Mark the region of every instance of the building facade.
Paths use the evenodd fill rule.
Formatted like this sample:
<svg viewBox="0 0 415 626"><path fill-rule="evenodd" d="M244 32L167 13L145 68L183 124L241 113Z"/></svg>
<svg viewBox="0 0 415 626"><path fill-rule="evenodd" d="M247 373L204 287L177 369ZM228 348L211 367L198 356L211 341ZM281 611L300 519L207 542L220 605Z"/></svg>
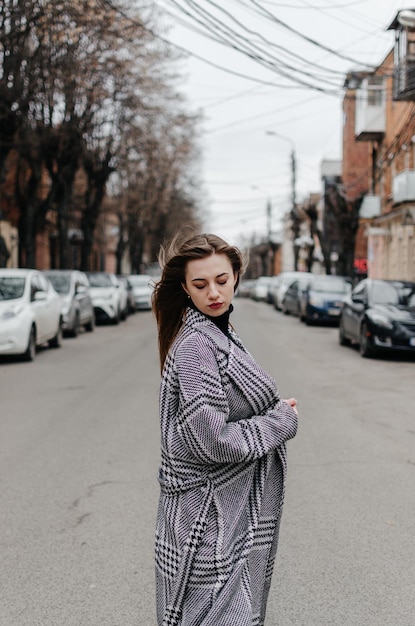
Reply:
<svg viewBox="0 0 415 626"><path fill-rule="evenodd" d="M412 26L398 14L389 27L395 34L395 46L374 72L356 72L348 75L344 104L345 120L343 142L343 183L350 194L367 190L360 212L361 224L367 244L367 261L368 275L373 278L415 280L415 44L415 12Z"/></svg>

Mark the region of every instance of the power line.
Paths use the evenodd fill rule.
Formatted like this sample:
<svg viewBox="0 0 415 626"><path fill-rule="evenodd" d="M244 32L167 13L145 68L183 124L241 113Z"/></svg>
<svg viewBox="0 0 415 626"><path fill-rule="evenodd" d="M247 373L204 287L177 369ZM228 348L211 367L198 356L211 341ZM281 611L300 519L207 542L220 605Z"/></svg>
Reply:
<svg viewBox="0 0 415 626"><path fill-rule="evenodd" d="M276 23L285 29L311 44L337 57L351 62L360 65L366 66L375 69L376 66L371 66L373 65L363 63L359 60L353 58L343 54L329 47L298 31L278 18L272 13L262 6L255 0L247 0L257 7L262 14L271 21Z"/></svg>
<svg viewBox="0 0 415 626"><path fill-rule="evenodd" d="M310 83L307 79L319 80L333 88L338 89L338 84L333 83L330 79L309 72L300 68L295 67L269 54L251 40L242 35L224 24L210 13L200 7L191 0L185 0L186 4L190 5L195 12L200 15L203 19L201 19L191 13L183 7L175 0L167 0L188 17L208 30L208 34L204 35L212 39L212 27L215 34L213 37L216 41L246 55L252 60L284 77L293 82L297 82L300 86L319 91L328 92L327 87L321 87L317 84ZM254 34L263 39L262 35L245 27L229 13L220 7L217 7L224 13L250 34ZM306 80L292 74L292 72L305 76ZM209 0L208 3L218 6ZM334 71L342 76L345 74ZM282 48L283 51L287 53L286 49ZM331 71L324 68L322 68L326 71ZM223 33L222 36L217 33Z"/></svg>

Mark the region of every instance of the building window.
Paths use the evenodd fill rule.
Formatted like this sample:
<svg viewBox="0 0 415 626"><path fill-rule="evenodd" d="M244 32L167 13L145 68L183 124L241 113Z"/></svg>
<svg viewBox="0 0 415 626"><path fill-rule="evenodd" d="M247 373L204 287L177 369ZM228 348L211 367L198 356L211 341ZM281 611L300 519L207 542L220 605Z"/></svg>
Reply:
<svg viewBox="0 0 415 626"><path fill-rule="evenodd" d="M367 88L368 90L367 100L369 106L381 106L383 103L383 88L384 78L381 76L373 76L368 78Z"/></svg>

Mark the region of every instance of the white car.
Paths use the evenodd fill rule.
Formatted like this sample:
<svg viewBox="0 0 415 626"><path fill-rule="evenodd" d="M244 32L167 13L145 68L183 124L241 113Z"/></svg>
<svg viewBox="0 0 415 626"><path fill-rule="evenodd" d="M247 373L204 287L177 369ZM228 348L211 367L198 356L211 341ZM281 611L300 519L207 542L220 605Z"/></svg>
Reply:
<svg viewBox="0 0 415 626"><path fill-rule="evenodd" d="M259 301L267 301L268 295L268 290L272 277L266 276L261 276L257 278L254 284L253 291L251 295L252 299Z"/></svg>
<svg viewBox="0 0 415 626"><path fill-rule="evenodd" d="M107 272L87 272L90 288L90 294L95 314L96 321L110 321L117 325L122 317L122 304L121 299L122 297L120 284L115 274Z"/></svg>
<svg viewBox="0 0 415 626"><path fill-rule="evenodd" d="M62 335L61 305L60 298L49 281L41 272L31 269L0 269L0 355L21 355L26 361L33 361L36 353L36 347L48 342L51 347L60 347Z"/></svg>
<svg viewBox="0 0 415 626"><path fill-rule="evenodd" d="M152 306L152 302L151 302L154 284L158 279L146 274L134 274L127 277L132 286L134 297L136 310L150 310Z"/></svg>
<svg viewBox="0 0 415 626"><path fill-rule="evenodd" d="M59 294L61 301L62 325L63 335L76 337L83 326L90 333L94 330L95 322L95 315L89 291L90 288L87 276L83 272L76 270L51 270L43 272L52 284L55 290Z"/></svg>
<svg viewBox="0 0 415 626"><path fill-rule="evenodd" d="M282 305L285 294L288 288L293 281L300 276L304 277L307 273L299 271L286 271L288 272L283 272L278 275L278 279L273 285L273 302L276 309L282 310Z"/></svg>

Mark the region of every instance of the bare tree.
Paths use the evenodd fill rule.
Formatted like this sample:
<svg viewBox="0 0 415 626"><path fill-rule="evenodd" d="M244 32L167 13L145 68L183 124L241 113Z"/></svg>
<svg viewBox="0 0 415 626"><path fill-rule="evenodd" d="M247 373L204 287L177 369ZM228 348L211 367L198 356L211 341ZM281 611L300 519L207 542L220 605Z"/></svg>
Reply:
<svg viewBox="0 0 415 626"><path fill-rule="evenodd" d="M356 236L359 225L359 213L364 194L352 200L348 199L339 185L329 185L324 198L325 202L324 231L318 227L318 214L316 204L310 204L303 209L310 220L310 234L312 238L316 235L320 243L326 274L332 274L332 264L331 255L334 250L338 257L336 264L336 270L338 274L351 277L354 275L354 260Z"/></svg>

